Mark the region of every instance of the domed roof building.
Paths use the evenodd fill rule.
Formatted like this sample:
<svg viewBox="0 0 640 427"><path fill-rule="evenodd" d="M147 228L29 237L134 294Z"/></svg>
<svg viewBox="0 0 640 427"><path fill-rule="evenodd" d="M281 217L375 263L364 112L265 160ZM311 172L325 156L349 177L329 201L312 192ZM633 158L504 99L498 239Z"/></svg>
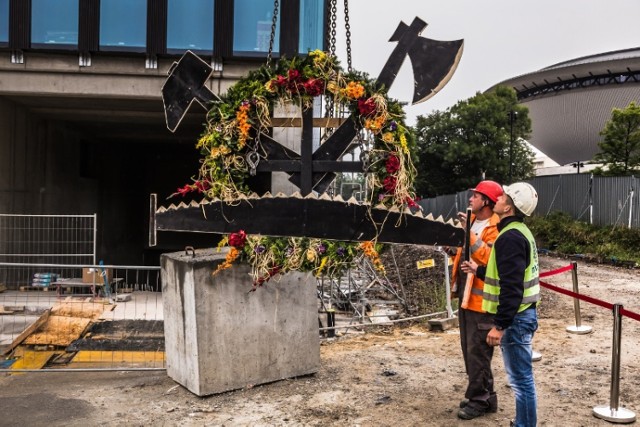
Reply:
<svg viewBox="0 0 640 427"><path fill-rule="evenodd" d="M529 115L532 121L532 134L529 142L559 164L563 165L568 163L591 160L599 151L598 142L602 140L599 133L610 118L612 108L623 108L633 101L640 102L640 48L633 48L583 57L563 62L526 74L509 79L496 85L510 86L516 90L519 102L529 108Z"/></svg>

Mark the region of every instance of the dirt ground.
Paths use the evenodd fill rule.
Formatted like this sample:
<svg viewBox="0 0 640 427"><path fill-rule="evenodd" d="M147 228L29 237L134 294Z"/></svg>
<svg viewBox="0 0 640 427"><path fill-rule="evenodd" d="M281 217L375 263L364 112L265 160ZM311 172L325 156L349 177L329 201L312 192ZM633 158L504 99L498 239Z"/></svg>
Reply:
<svg viewBox="0 0 640 427"><path fill-rule="evenodd" d="M61 426L268 426L325 426L507 426L514 415L514 402L504 374L500 351L494 357L494 370L499 398L499 412L471 421L461 421L456 418L457 404L464 394L465 377L457 329L432 333L423 325L415 324L407 327L387 327L322 342L320 371L313 375L201 398L194 395L160 372L123 372L31 373L0 376L0 425ZM534 350L542 354L542 360L534 363L539 399L539 426L602 426L611 424L592 416L592 408L610 403L613 316L610 310L581 302L582 324L593 327L593 333L586 335L569 334L564 328L575 324L573 299L544 289L539 330L534 339ZM626 309L640 314L640 271L579 263L579 280L581 293L612 303L622 302ZM640 322L624 317L622 324L621 376L619 406L638 413L640 407ZM568 264L570 260L541 257L542 271L549 271ZM571 290L570 272L544 279L549 283Z"/></svg>

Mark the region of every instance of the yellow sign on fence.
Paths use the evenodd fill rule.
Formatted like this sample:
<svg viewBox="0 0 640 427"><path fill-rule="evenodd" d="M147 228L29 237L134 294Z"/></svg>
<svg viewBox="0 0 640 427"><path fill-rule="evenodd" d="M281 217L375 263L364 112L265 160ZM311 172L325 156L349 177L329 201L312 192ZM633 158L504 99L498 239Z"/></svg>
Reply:
<svg viewBox="0 0 640 427"><path fill-rule="evenodd" d="M416 262L417 266L417 269L431 268L435 266L435 264L434 259L427 259L425 260L420 260Z"/></svg>

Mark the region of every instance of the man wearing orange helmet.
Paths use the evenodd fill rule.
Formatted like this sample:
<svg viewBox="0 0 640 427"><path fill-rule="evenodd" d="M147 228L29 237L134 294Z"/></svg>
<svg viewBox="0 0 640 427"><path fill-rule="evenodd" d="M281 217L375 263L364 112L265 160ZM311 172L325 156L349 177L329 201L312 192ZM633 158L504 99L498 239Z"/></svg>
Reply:
<svg viewBox="0 0 640 427"><path fill-rule="evenodd" d="M459 270L462 259L462 248L459 248L455 257L452 278L453 294L459 296L459 308L458 312L462 353L468 378L468 384L465 394L465 399L460 402L458 414L459 418L469 420L483 415L488 412L496 412L498 407L491 367L491 362L494 350L486 341L487 334L493 325L493 315L486 313L482 308L484 282L471 274L466 278ZM469 252L471 259L480 265L486 265L494 242L498 235L499 218L493 211L494 205L503 193L502 187L494 181L486 180L479 183L472 191L469 201L471 212L471 230L469 238ZM466 213L459 213L460 219L466 222Z"/></svg>

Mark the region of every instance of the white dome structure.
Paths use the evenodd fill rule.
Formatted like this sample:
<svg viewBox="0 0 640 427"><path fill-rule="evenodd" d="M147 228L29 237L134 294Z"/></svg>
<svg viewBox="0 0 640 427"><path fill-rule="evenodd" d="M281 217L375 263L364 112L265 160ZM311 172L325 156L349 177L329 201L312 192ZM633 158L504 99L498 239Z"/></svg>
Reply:
<svg viewBox="0 0 640 427"><path fill-rule="evenodd" d="M574 162L591 160L599 151L598 142L602 140L599 133L610 118L613 108L623 108L633 101L640 104L640 48L633 48L583 57L556 64L531 73L512 78L495 85L492 89L499 85L512 87L516 90L519 102L529 108L529 115L532 121L532 133L529 142L559 164L564 165Z"/></svg>

